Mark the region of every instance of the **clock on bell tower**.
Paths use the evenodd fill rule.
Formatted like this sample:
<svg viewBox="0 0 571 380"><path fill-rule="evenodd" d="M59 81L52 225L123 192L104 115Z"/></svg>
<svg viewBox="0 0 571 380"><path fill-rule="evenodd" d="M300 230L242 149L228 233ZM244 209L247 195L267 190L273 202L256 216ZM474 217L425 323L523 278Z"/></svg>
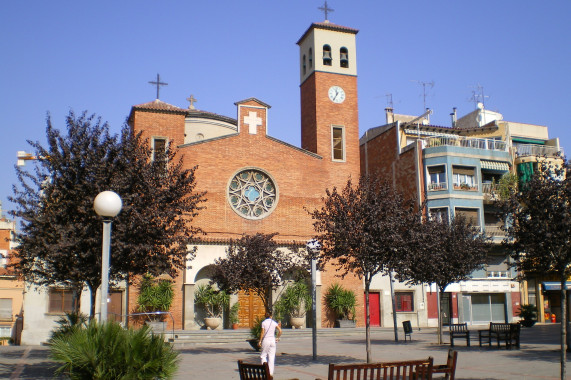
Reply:
<svg viewBox="0 0 571 380"><path fill-rule="evenodd" d="M359 157L359 142L357 86L356 37L358 30L326 22L313 23L298 41L300 58L301 125L302 131L301 142L302 148L318 154L333 164L339 165L344 164L352 167L349 172L353 172L356 164L358 175Z"/></svg>

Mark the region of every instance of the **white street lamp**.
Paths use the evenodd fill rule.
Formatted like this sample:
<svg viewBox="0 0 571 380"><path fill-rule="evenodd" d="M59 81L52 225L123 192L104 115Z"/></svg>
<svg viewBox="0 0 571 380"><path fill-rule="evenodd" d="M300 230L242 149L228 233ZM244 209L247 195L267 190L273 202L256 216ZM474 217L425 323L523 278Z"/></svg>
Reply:
<svg viewBox="0 0 571 380"><path fill-rule="evenodd" d="M111 228L112 218L118 215L122 207L122 201L117 193L110 191L103 191L97 195L94 201L94 208L97 214L103 217L102 261L101 284L100 323L107 321L107 303L108 293L109 271L110 248L111 238Z"/></svg>
<svg viewBox="0 0 571 380"><path fill-rule="evenodd" d="M313 238L312 240L308 241L306 246L311 258L311 281L312 303L312 336L313 360L317 360L317 313L316 306L317 302L316 289L316 257L321 247L319 242Z"/></svg>

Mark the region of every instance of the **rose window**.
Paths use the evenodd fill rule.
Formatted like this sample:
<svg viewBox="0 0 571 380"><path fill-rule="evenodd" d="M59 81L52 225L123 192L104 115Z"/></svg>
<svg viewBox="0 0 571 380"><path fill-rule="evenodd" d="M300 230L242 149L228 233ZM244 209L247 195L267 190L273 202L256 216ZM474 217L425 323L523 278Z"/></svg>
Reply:
<svg viewBox="0 0 571 380"><path fill-rule="evenodd" d="M270 214L277 204L277 189L272 179L267 174L260 170L256 169L248 169L238 172L231 180L228 187L228 200L233 209L240 215L248 219L261 219Z"/></svg>

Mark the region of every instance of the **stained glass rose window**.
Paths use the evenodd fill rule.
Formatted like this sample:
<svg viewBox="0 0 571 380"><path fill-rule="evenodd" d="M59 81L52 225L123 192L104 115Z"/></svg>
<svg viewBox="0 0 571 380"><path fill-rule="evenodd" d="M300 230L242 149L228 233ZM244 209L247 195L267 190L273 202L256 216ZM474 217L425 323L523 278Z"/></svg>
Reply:
<svg viewBox="0 0 571 380"><path fill-rule="evenodd" d="M262 219L271 213L277 204L277 189L275 184L268 174L259 169L248 168L239 172L230 180L228 187L228 200L233 209L241 216L248 219Z"/></svg>

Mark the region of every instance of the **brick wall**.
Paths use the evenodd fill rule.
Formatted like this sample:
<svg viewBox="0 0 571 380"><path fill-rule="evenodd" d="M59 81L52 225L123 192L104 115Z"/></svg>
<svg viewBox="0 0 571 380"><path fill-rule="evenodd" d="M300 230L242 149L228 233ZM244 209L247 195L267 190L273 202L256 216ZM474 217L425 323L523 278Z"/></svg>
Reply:
<svg viewBox="0 0 571 380"><path fill-rule="evenodd" d="M422 163L418 147L406 148L400 155L398 151L397 128L393 126L382 133L363 144L360 148L362 158L360 163L362 172L370 175L382 177L392 181L395 186L403 195L407 199L423 200L419 196L419 187L423 196L424 183L424 179L422 175L419 176L418 171L422 167Z"/></svg>
<svg viewBox="0 0 571 380"><path fill-rule="evenodd" d="M303 245L314 236L312 220L308 212L320 207L326 188L343 187L349 177L358 178L359 171L358 124L356 109L349 117L341 116L348 108L333 111L327 108L334 104L327 98L328 81L319 84L324 96L317 102L334 115L330 121L321 116L321 122L318 137L320 151L325 152L323 157L319 157L266 136L266 110L256 101L240 102L239 134L232 136L180 147L178 154L184 156L184 166L189 169L198 165L196 172L197 191L207 191L205 209L191 222L208 233L205 239L222 240L239 237L243 234L270 233L278 232L277 241L295 241ZM276 207L270 215L260 220L245 219L234 211L227 200L227 190L230 180L238 171L250 167L258 168L271 175L278 189L279 199ZM184 114L133 110L132 125L136 131L143 130L145 137L160 136L169 138L176 146L184 142ZM330 133L332 120L340 120L333 124L346 126L346 162L331 162L331 138ZM183 288L184 280L182 272L176 279L175 302L171 310L176 320L175 328L182 328L183 312ZM360 311L363 303L362 281L351 275L342 280L344 286L355 290ZM249 134L249 125L244 123L244 116L248 116L251 110L263 121L256 134ZM356 107L356 80L352 78L355 83L354 88L348 83L334 82L344 87L348 98L354 96L353 100L346 100L346 106ZM322 282L324 291L329 283L342 281L335 276L334 268L323 273ZM131 310L136 306L137 288L131 286L130 297ZM363 325L362 312L357 312L358 324Z"/></svg>
<svg viewBox="0 0 571 380"><path fill-rule="evenodd" d="M184 277L184 270L179 270L175 279L174 280L174 301L169 311L171 312L174 319L174 329L183 329L184 327L183 317L184 303L181 301L185 298L183 297ZM129 308L126 314L139 313L137 300L139 295L140 276L135 278L131 278L132 285L129 288L129 297L128 302ZM130 319L128 323L137 325L147 319L143 317L140 318ZM168 316L164 319L167 323L168 329L172 329L172 319Z"/></svg>
<svg viewBox="0 0 571 380"><path fill-rule="evenodd" d="M328 263L321 274L322 288L322 296L321 300L322 312L322 327L334 327L335 317L333 314L328 312L325 306L325 295L330 285L337 283L341 285L342 287L355 293L357 302L356 311L356 325L360 327L365 327L364 312L364 290L363 281L353 274L349 274L343 278L337 276L342 272L338 272L336 267L334 264Z"/></svg>

